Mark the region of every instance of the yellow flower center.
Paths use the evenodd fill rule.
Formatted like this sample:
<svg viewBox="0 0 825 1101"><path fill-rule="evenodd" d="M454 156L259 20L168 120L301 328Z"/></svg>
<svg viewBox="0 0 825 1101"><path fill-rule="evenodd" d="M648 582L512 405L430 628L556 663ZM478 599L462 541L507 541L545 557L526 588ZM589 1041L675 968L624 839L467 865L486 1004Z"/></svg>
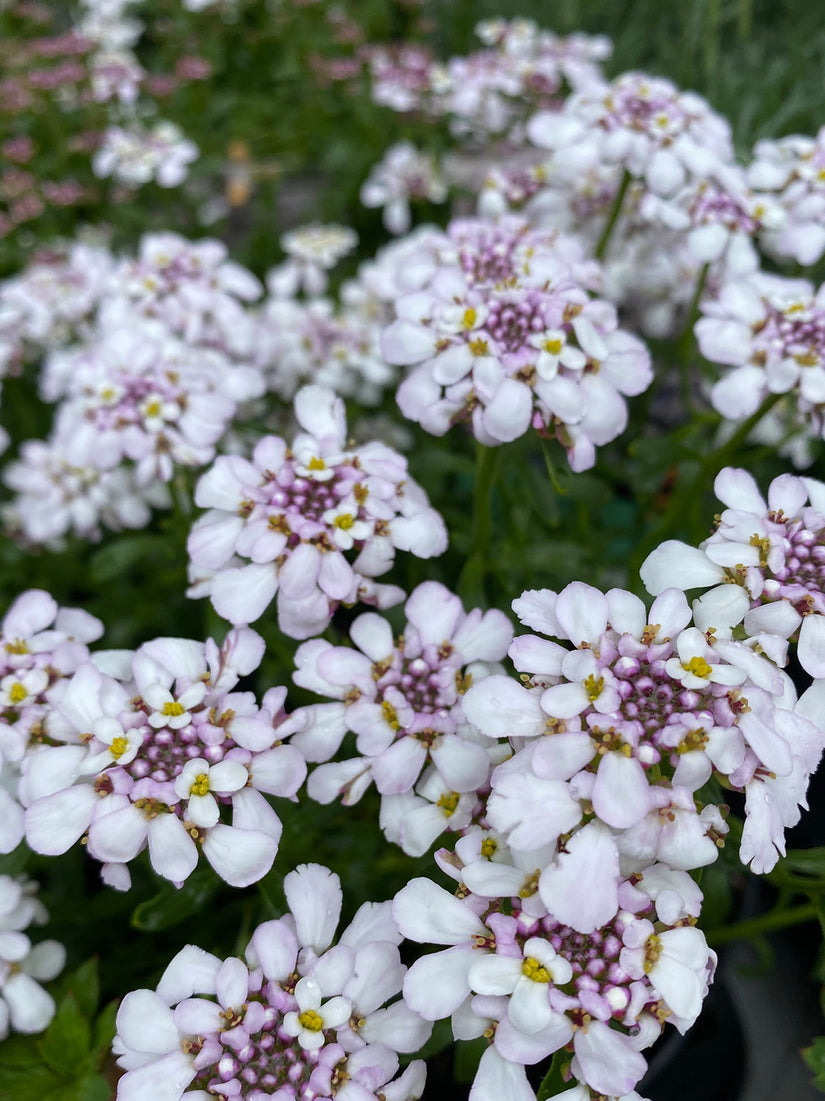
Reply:
<svg viewBox="0 0 825 1101"><path fill-rule="evenodd" d="M446 817L450 817L455 811L458 805L459 799L459 794L455 792L450 792L440 796L438 800L437 805L443 809Z"/></svg>
<svg viewBox="0 0 825 1101"><path fill-rule="evenodd" d="M176 717L181 715L186 711L182 704L177 701L169 701L164 704L161 712L164 716L171 717Z"/></svg>
<svg viewBox="0 0 825 1101"><path fill-rule="evenodd" d="M205 796L209 791L209 780L207 774L201 773L196 775L195 779L190 788L190 795L201 796Z"/></svg>
<svg viewBox="0 0 825 1101"><path fill-rule="evenodd" d="M470 349L473 355L478 356L483 356L488 354L489 349L488 342L482 338L475 338L469 342Z"/></svg>
<svg viewBox="0 0 825 1101"><path fill-rule="evenodd" d="M481 855L487 859L491 859L497 850L498 845L495 839L487 837L483 840L480 847Z"/></svg>
<svg viewBox="0 0 825 1101"><path fill-rule="evenodd" d="M595 677L592 673L586 679L584 683L584 690L590 702L594 702L600 695L604 686L604 677Z"/></svg>
<svg viewBox="0 0 825 1101"><path fill-rule="evenodd" d="M323 459L319 458L313 456L307 465L307 469L314 471L319 471L326 470L326 465Z"/></svg>
<svg viewBox="0 0 825 1101"><path fill-rule="evenodd" d="M522 971L523 975L534 982L545 983L549 983L551 977L548 971L538 960L533 957L528 956L523 960Z"/></svg>
<svg viewBox="0 0 825 1101"><path fill-rule="evenodd" d="M462 324L464 328L470 330L475 326L477 318L477 314L476 310L470 307L465 310L462 319Z"/></svg>
<svg viewBox="0 0 825 1101"><path fill-rule="evenodd" d="M162 410L162 405L160 400L156 399L146 404L145 409L145 414L150 417L156 417L160 415Z"/></svg>
<svg viewBox="0 0 825 1101"><path fill-rule="evenodd" d="M323 1018L315 1010L309 1009L299 1014L298 1020L300 1025L305 1029L316 1032L323 1030Z"/></svg>
<svg viewBox="0 0 825 1101"><path fill-rule="evenodd" d="M396 711L392 704L385 700L382 703L382 713L384 718L391 727L395 730L399 729L399 724Z"/></svg>
<svg viewBox="0 0 825 1101"><path fill-rule="evenodd" d="M545 341L542 348L551 355L558 355L562 348L562 340L558 338L553 338Z"/></svg>
<svg viewBox="0 0 825 1101"><path fill-rule="evenodd" d="M677 753L681 755L690 752L704 750L708 742L708 735L701 727L688 732L681 743L677 746Z"/></svg>
<svg viewBox="0 0 825 1101"><path fill-rule="evenodd" d="M334 526L346 531L352 528L355 522L355 520L352 514L346 513L335 518L334 522Z"/></svg>
<svg viewBox="0 0 825 1101"><path fill-rule="evenodd" d="M660 939L656 934L652 934L647 940L645 947L645 955L644 970L646 974L650 973L660 957L662 952L662 947Z"/></svg>
<svg viewBox="0 0 825 1101"><path fill-rule="evenodd" d="M14 641L6 643L4 648L7 653L20 655L29 653L29 647L25 641L18 639Z"/></svg>
<svg viewBox="0 0 825 1101"><path fill-rule="evenodd" d="M17 704L26 699L29 694L23 684L19 682L15 682L11 687L9 695L12 703Z"/></svg>
<svg viewBox="0 0 825 1101"><path fill-rule="evenodd" d="M712 673L712 666L702 658L698 656L694 656L686 663L682 663L683 668L697 677L705 679Z"/></svg>
<svg viewBox="0 0 825 1101"><path fill-rule="evenodd" d="M111 753L115 759L119 759L128 748L128 739L123 736L118 736L113 739L110 747Z"/></svg>

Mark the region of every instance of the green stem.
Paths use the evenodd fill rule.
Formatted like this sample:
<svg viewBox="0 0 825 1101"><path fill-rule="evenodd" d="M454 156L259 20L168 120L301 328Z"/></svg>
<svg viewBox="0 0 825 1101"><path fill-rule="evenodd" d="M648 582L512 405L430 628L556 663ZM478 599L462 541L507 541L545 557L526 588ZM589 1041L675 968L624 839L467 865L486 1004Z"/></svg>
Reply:
<svg viewBox="0 0 825 1101"><path fill-rule="evenodd" d="M713 946L759 935L816 919L818 914L816 904L807 903L790 909L774 912L728 925L717 930L713 930L707 933L708 943Z"/></svg>
<svg viewBox="0 0 825 1101"><path fill-rule="evenodd" d="M631 179L630 173L625 169L606 224L599 240L596 246L594 255L599 261L604 258L612 234L619 217Z"/></svg>
<svg viewBox="0 0 825 1101"><path fill-rule="evenodd" d="M472 542L458 581L458 590L463 599L476 603L484 600L484 584L488 563L488 549L491 531L491 503L493 480L499 451L499 447L487 447L479 443L477 449L473 517Z"/></svg>
<svg viewBox="0 0 825 1101"><path fill-rule="evenodd" d="M492 485L500 448L477 444L477 460L474 498L473 553L484 553L489 543L491 527L491 507Z"/></svg>
<svg viewBox="0 0 825 1101"><path fill-rule="evenodd" d="M687 314L686 324L679 340L679 350L685 354L692 344L694 326L699 316L699 304L704 291L711 263L707 262L702 267Z"/></svg>

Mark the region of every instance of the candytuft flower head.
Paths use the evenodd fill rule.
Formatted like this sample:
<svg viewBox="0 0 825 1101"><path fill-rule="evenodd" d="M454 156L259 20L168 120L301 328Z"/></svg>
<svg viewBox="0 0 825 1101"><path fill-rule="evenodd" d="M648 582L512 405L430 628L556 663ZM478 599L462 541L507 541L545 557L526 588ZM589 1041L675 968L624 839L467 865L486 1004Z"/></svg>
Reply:
<svg viewBox="0 0 825 1101"><path fill-rule="evenodd" d="M196 487L195 502L210 509L193 527L188 543L193 568L213 573L205 586L218 613L236 624L256 621L277 593L279 627L292 638L307 638L323 630L340 602L351 604L360 601L385 607L398 602L403 594L394 586L377 584L373 579L390 569L396 549L408 550L422 558L440 554L446 547L446 528L421 488L408 476L406 459L382 443L373 442L357 448L347 447L343 402L328 390L313 385L300 391L295 400L295 415L302 430L289 448L284 440L270 435L259 442L250 462L237 456L219 458Z"/></svg>
<svg viewBox="0 0 825 1101"><path fill-rule="evenodd" d="M414 1060L400 1076L398 1054L416 1051L428 1038L432 1026L399 1000L383 1008L401 989L406 969L400 962L398 934L387 903L363 905L332 947L343 898L338 877L319 865L302 865L285 877L284 886L290 913L255 928L244 957L222 960L189 944L170 962L155 991L138 990L126 995L118 1013L114 1050L125 1073L118 1083L118 1101L134 1101L156 1095L175 1101L182 1097L215 1095L255 1101L273 1094L283 1101L310 1101L315 1097L357 1096L360 1101L416 1101L424 1086L425 1064Z"/></svg>

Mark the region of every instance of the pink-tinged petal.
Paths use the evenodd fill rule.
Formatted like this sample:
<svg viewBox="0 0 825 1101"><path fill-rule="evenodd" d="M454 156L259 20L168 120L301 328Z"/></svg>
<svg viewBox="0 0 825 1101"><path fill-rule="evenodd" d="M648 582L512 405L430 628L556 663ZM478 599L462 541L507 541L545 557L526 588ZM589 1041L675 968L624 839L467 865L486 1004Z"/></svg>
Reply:
<svg viewBox="0 0 825 1101"><path fill-rule="evenodd" d="M44 590L31 589L18 596L7 611L2 624L2 634L8 639L28 639L47 628L53 623L58 612L58 605L52 596Z"/></svg>
<svg viewBox="0 0 825 1101"><path fill-rule="evenodd" d="M62 971L65 965L67 956L65 947L57 941L47 940L39 943L32 948L25 961L25 971L33 978L40 982L51 981Z"/></svg>
<svg viewBox="0 0 825 1101"><path fill-rule="evenodd" d="M788 601L782 600L759 606L748 612L744 618L744 625L747 635L751 637L758 634L766 634L775 635L783 639L787 639L795 632L802 622L802 617Z"/></svg>
<svg viewBox="0 0 825 1101"><path fill-rule="evenodd" d="M331 944L340 916L343 897L339 876L319 864L303 864L285 877L284 888L288 904L296 922L297 933L301 944L312 947L318 952L325 950Z"/></svg>
<svg viewBox="0 0 825 1101"><path fill-rule="evenodd" d="M638 760L618 752L608 752L600 760L592 795L593 807L598 817L614 828L624 829L634 825L644 817L650 808L650 790L644 770Z"/></svg>
<svg viewBox="0 0 825 1101"><path fill-rule="evenodd" d="M268 979L282 983L294 969L299 946L295 933L284 918L266 922L258 926L252 936L248 953L252 963L257 962Z"/></svg>
<svg viewBox="0 0 825 1101"><path fill-rule="evenodd" d="M574 1048L587 1084L600 1093L617 1096L629 1093L647 1070L645 1058L634 1047L630 1038L610 1028L602 1022L594 1020L588 1023L587 1027L576 1032L574 1036Z"/></svg>
<svg viewBox="0 0 825 1101"><path fill-rule="evenodd" d="M328 551L321 556L320 566L317 582L320 589L333 600L352 601L356 598L358 579L351 565L340 551Z"/></svg>
<svg viewBox="0 0 825 1101"><path fill-rule="evenodd" d="M727 584L718 586L699 597L693 604L694 622L700 630L707 631L712 628L725 629L735 626L742 621L750 606L749 594L739 585Z"/></svg>
<svg viewBox="0 0 825 1101"><path fill-rule="evenodd" d="M460 599L443 585L437 582L424 582L415 589L405 604L405 610L408 620L417 630L423 644L439 644L452 638L453 633L465 615Z"/></svg>
<svg viewBox="0 0 825 1101"><path fill-rule="evenodd" d="M187 552L194 563L201 568L212 570L218 569L226 563L235 551L237 538L244 526L243 518L220 512L210 512L199 519L193 527L187 541Z"/></svg>
<svg viewBox="0 0 825 1101"><path fill-rule="evenodd" d="M477 993L488 995L511 995L522 977L522 958L512 957L491 953L478 953L468 972L468 982L471 989Z"/></svg>
<svg viewBox="0 0 825 1101"><path fill-rule="evenodd" d="M527 1034L516 1028L508 1016L504 1016L496 1029L495 1046L507 1059L528 1065L533 1065L568 1043L574 1033L567 1016L553 1012L550 1023L532 1034ZM490 1099L492 1101L503 1101L503 1097Z"/></svg>
<svg viewBox="0 0 825 1101"><path fill-rule="evenodd" d="M34 851L46 855L58 855L67 851L87 829L100 799L91 786L83 784L60 791L38 800L27 809L25 815L26 841Z"/></svg>
<svg viewBox="0 0 825 1101"><path fill-rule="evenodd" d="M186 810L187 819L201 828L207 828L215 826L220 819L220 813L217 801L210 791L203 795L191 795Z"/></svg>
<svg viewBox="0 0 825 1101"><path fill-rule="evenodd" d="M497 441L510 442L524 435L530 426L533 404L532 392L528 385L507 377L500 385L483 414L482 419L486 431Z"/></svg>
<svg viewBox="0 0 825 1101"><path fill-rule="evenodd" d="M825 617L817 614L812 614L803 617L799 633L798 654L800 663L809 674L816 678L825 677Z"/></svg>
<svg viewBox="0 0 825 1101"><path fill-rule="evenodd" d="M218 875L231 886L246 887L260 880L272 867L278 847L277 841L269 834L259 830L238 829L233 826L218 824L209 830L203 842L204 855Z"/></svg>
<svg viewBox="0 0 825 1101"><path fill-rule="evenodd" d="M431 759L450 790L461 793L475 791L487 782L491 767L490 757L484 747L453 734L445 734L438 738L431 749ZM381 789L376 775L376 786Z"/></svg>
<svg viewBox="0 0 825 1101"><path fill-rule="evenodd" d="M509 835L508 839L513 846L521 850L530 850L555 842L561 834L573 829L581 820L582 812L579 802L571 797L566 784L556 780L545 780L529 775L512 774L494 781L494 789L489 799L488 807L491 824L497 829Z"/></svg>
<svg viewBox="0 0 825 1101"><path fill-rule="evenodd" d="M24 972L19 971L6 978L3 987L3 997L8 1006L12 1027L17 1031L23 1033L38 1033L45 1029L54 1015L55 1005L53 998L32 978Z"/></svg>
<svg viewBox="0 0 825 1101"><path fill-rule="evenodd" d="M399 794L410 790L418 778L426 762L428 749L419 740L411 737L402 737L372 761L372 776L378 790L382 794Z"/></svg>
<svg viewBox="0 0 825 1101"><path fill-rule="evenodd" d="M170 962L157 985L157 995L168 1005L173 1005L195 994L210 994L215 992L216 977L221 961L215 956L193 945L186 945Z"/></svg>
<svg viewBox="0 0 825 1101"><path fill-rule="evenodd" d="M477 661L501 661L506 655L513 638L513 629L509 618L502 612L492 609L482 614L479 609L473 609L456 630L453 636L453 643L466 662Z"/></svg>
<svg viewBox="0 0 825 1101"><path fill-rule="evenodd" d="M424 878L418 878L413 880L397 893L392 904L393 917L400 931L405 938L421 943L459 945L469 941L473 935L487 936L487 931L477 916L466 904L444 889Z"/></svg>
<svg viewBox="0 0 825 1101"><path fill-rule="evenodd" d="M175 1007L174 1014L175 1024L183 1035L200 1036L221 1031L226 1028L226 1019L221 1017L221 1005L228 1007L234 1005L223 1001L220 1005L202 998L191 998L183 1001Z"/></svg>
<svg viewBox="0 0 825 1101"><path fill-rule="evenodd" d="M386 619L375 613L369 612L356 617L350 629L350 637L357 647L373 662L378 661L393 653L394 647L394 640L391 626Z"/></svg>
<svg viewBox="0 0 825 1101"><path fill-rule="evenodd" d="M547 780L567 780L587 765L595 755L594 743L589 734L570 732L556 735L538 742L532 760L533 768L537 775ZM498 786L494 777L494 788Z"/></svg>
<svg viewBox="0 0 825 1101"><path fill-rule="evenodd" d="M154 1101L180 1101L183 1092L196 1076L192 1058L179 1050L168 1054L144 1066L127 1072L118 1082L118 1101L146 1101L149 1097Z"/></svg>
<svg viewBox="0 0 825 1101"><path fill-rule="evenodd" d="M644 603L633 594L621 589L611 589L606 594L608 605L608 618L613 629L622 634L627 632L636 638L640 637L647 623L647 613Z"/></svg>
<svg viewBox="0 0 825 1101"><path fill-rule="evenodd" d="M254 788L268 794L289 798L296 794L306 777L307 771L306 761L302 753L292 745L282 745L256 755L252 767L252 780Z"/></svg>
<svg viewBox="0 0 825 1101"><path fill-rule="evenodd" d="M131 802L129 805L98 818L89 826L89 851L96 859L107 862L125 863L134 858L145 845L147 836L147 819Z"/></svg>
<svg viewBox="0 0 825 1101"><path fill-rule="evenodd" d="M555 615L564 634L577 646L584 642L596 642L606 629L609 609L607 599L601 591L581 582L572 582L559 593L555 606Z"/></svg>
<svg viewBox="0 0 825 1101"><path fill-rule="evenodd" d="M471 371L474 363L474 356L468 344L463 343L452 345L444 351L437 354L432 362L432 376L441 386L449 386L457 382Z"/></svg>
<svg viewBox="0 0 825 1101"><path fill-rule="evenodd" d="M792 754L787 741L775 730L752 711L740 715L739 726L747 742L765 767L779 776L788 776L792 769Z"/></svg>
<svg viewBox="0 0 825 1101"><path fill-rule="evenodd" d="M209 771L209 788L223 795L238 791L246 785L249 775L247 768L238 761L231 758L227 758L211 767Z"/></svg>
<svg viewBox="0 0 825 1101"><path fill-rule="evenodd" d="M550 1007L548 992L549 987L547 983L538 983L523 977L516 986L511 997L507 1013L515 1028L526 1035L532 1035L542 1031L552 1025L555 1014Z"/></svg>
<svg viewBox="0 0 825 1101"><path fill-rule="evenodd" d="M767 506L754 478L748 471L740 468L725 467L717 475L714 482L714 492L721 501L730 508L744 512L750 512L762 517L767 514Z"/></svg>
<svg viewBox="0 0 825 1101"><path fill-rule="evenodd" d="M492 738L509 737L532 737L542 732L545 727L546 717L541 708L539 697L511 678L503 675L493 675L471 686L463 698L462 705L465 716L480 732Z"/></svg>
<svg viewBox="0 0 825 1101"><path fill-rule="evenodd" d="M182 883L191 873L197 865L198 853L195 843L177 816L171 813L167 813L150 820L148 827L148 843L151 865L157 873L175 883Z"/></svg>
<svg viewBox="0 0 825 1101"><path fill-rule="evenodd" d="M567 657L569 650L549 640L532 635L524 635L516 638L510 646L508 652L517 670L549 676L560 676L563 661Z"/></svg>
<svg viewBox="0 0 825 1101"><path fill-rule="evenodd" d="M407 1054L418 1051L429 1038L432 1031L432 1024L424 1020L401 1000L383 1009L373 1010L360 1030L360 1035L368 1044L380 1043L398 1052Z"/></svg>
<svg viewBox="0 0 825 1101"><path fill-rule="evenodd" d="M546 715L556 719L564 719L573 717L580 714L589 706L591 701L581 684L568 682L553 686L545 690L541 697L541 706Z"/></svg>
<svg viewBox="0 0 825 1101"><path fill-rule="evenodd" d="M328 626L333 610L328 597L321 590L316 590L307 597L300 600L292 600L282 595L278 607L278 624L281 631L289 637L297 639L306 639L318 634Z"/></svg>
<svg viewBox="0 0 825 1101"><path fill-rule="evenodd" d="M554 917L582 933L590 933L604 925L614 916L618 908L619 861L615 843L608 827L595 820L584 827L567 842L566 851L559 856L556 864L545 868L539 880L539 892L542 900Z"/></svg>
<svg viewBox="0 0 825 1101"><path fill-rule="evenodd" d="M724 570L709 560L703 551L678 541L668 540L655 549L644 561L640 570L640 577L649 593L656 595L673 586L674 581L678 581L680 589L687 590L717 585L724 580Z"/></svg>
<svg viewBox="0 0 825 1101"><path fill-rule="evenodd" d="M317 385L310 385L302 388L295 397L294 405L296 420L304 429L329 448L338 448L343 444L346 434L346 418L343 400L330 389Z"/></svg>
<svg viewBox="0 0 825 1101"><path fill-rule="evenodd" d="M403 991L405 1002L426 1020L435 1021L451 1015L461 1004L470 993L467 977L467 973L477 954L475 949L462 944L421 958L413 963L404 979Z"/></svg>
<svg viewBox="0 0 825 1101"><path fill-rule="evenodd" d="M212 601L217 613L234 625L250 623L259 618L271 602L278 588L278 576L275 566L270 564L252 564L245 567L222 570L212 579L210 593Z"/></svg>
<svg viewBox="0 0 825 1101"><path fill-rule="evenodd" d="M512 1062L502 1056L492 1045L486 1049L482 1055L469 1095L469 1101L535 1101L536 1095L527 1079L524 1067L521 1063Z"/></svg>
<svg viewBox="0 0 825 1101"><path fill-rule="evenodd" d="M141 1053L162 1055L179 1047L180 1037L170 1009L155 991L141 989L129 993L125 996L118 1010L116 1019L117 1031L129 1048Z"/></svg>
<svg viewBox="0 0 825 1101"><path fill-rule="evenodd" d="M218 1000L222 1006L227 1007L241 1008L249 993L249 972L245 964L239 958L231 957L222 963L216 978L216 993Z"/></svg>
<svg viewBox="0 0 825 1101"><path fill-rule="evenodd" d="M436 350L436 337L433 331L412 321L402 319L394 322L382 331L380 338L381 355L391 364L405 366L416 364L431 357Z"/></svg>
<svg viewBox="0 0 825 1101"><path fill-rule="evenodd" d="M301 543L292 551L287 560L281 568L279 577L281 592L291 600L300 600L312 594L316 587L321 564L321 553L318 548L308 543Z"/></svg>
<svg viewBox="0 0 825 1101"><path fill-rule="evenodd" d="M23 779L20 789L20 799L29 805L36 800L56 793L71 786L80 773L83 764L88 757L88 749L84 746L65 745L43 748L35 753L29 752Z"/></svg>

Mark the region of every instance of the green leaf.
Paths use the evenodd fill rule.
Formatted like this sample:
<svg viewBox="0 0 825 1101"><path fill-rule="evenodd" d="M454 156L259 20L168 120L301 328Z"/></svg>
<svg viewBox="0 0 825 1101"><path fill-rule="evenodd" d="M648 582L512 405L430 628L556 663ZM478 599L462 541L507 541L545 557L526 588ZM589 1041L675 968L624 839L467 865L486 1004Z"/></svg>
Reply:
<svg viewBox="0 0 825 1101"><path fill-rule="evenodd" d="M457 1044L454 1055L454 1076L457 1082L469 1083L474 1079L480 1059L489 1045L489 1041L483 1038Z"/></svg>
<svg viewBox="0 0 825 1101"><path fill-rule="evenodd" d="M119 1005L119 1000L113 1000L102 1010L95 1023L92 1046L92 1053L99 1066L109 1054L116 1029L116 1015Z"/></svg>
<svg viewBox="0 0 825 1101"><path fill-rule="evenodd" d="M820 1092L825 1092L825 1037L817 1037L809 1047L802 1049L802 1056L807 1066L814 1074L812 1083Z"/></svg>
<svg viewBox="0 0 825 1101"><path fill-rule="evenodd" d="M90 1022L94 1019L98 1006L99 995L98 962L96 957L92 957L71 974L62 979L60 986L62 992L72 994L82 1015Z"/></svg>
<svg viewBox="0 0 825 1101"><path fill-rule="evenodd" d="M154 897L138 905L132 913L131 922L133 927L142 931L153 932L169 928L184 921L206 907L219 886L219 880L208 868L202 868L193 873L179 890L170 884L164 885Z"/></svg>
<svg viewBox="0 0 825 1101"><path fill-rule="evenodd" d="M779 861L776 870L782 872L789 872L825 881L825 847L817 847L805 850L793 850L788 852L786 856Z"/></svg>
<svg viewBox="0 0 825 1101"><path fill-rule="evenodd" d="M537 1101L543 1101L556 1096L563 1091L569 1088L569 1083L565 1081L562 1075L562 1071L569 1061L569 1055L561 1051L557 1051L554 1055L550 1066L537 1091Z"/></svg>
<svg viewBox="0 0 825 1101"><path fill-rule="evenodd" d="M57 1075L65 1078L77 1071L88 1058L91 1037L89 1023L81 1012L77 999L70 993L63 998L51 1023L40 1039L37 1045L43 1060Z"/></svg>

